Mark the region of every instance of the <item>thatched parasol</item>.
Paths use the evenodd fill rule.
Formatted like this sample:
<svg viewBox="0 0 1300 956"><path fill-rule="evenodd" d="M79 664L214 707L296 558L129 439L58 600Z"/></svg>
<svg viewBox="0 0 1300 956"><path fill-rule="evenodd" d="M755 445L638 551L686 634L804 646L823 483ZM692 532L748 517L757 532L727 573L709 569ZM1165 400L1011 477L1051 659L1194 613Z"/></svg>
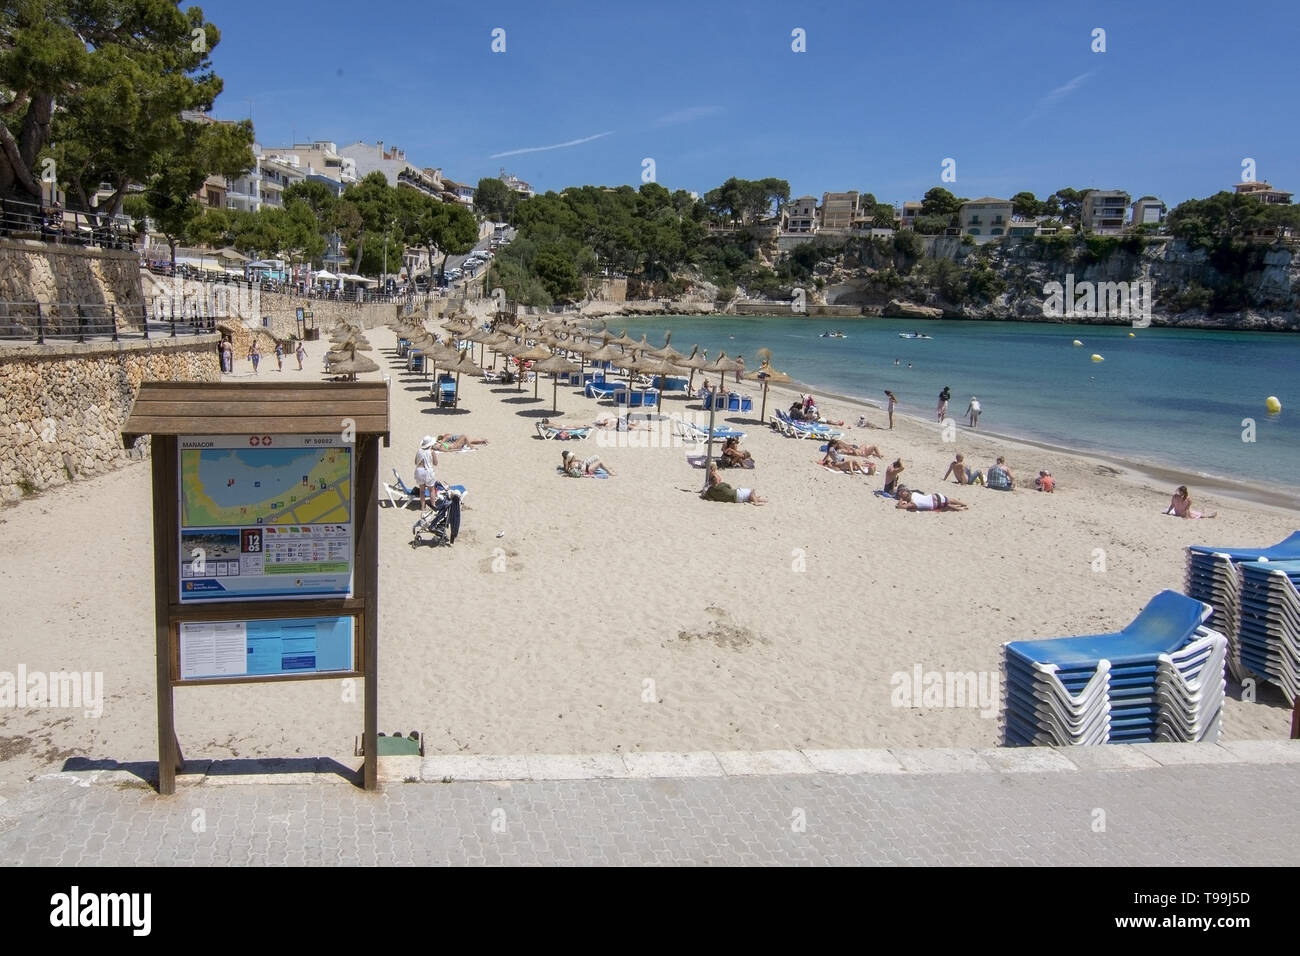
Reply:
<svg viewBox="0 0 1300 956"><path fill-rule="evenodd" d="M571 374L580 368L562 355L553 355L534 364L533 369L535 373L550 373L553 377L553 414L559 414L557 395L559 374Z"/></svg>
<svg viewBox="0 0 1300 956"><path fill-rule="evenodd" d="M523 367L524 362L538 362L551 357L553 353L548 349L536 344L512 351L513 356L519 366L520 375L522 379ZM538 398L538 379L535 375L535 393L534 398ZM522 391L522 383L520 382L518 391Z"/></svg>
<svg viewBox="0 0 1300 956"><path fill-rule="evenodd" d="M613 363L628 372L628 380L629 406L630 404L630 395L632 388L632 379L633 373L639 374L652 372L657 366L656 362L643 354L631 350Z"/></svg>
<svg viewBox="0 0 1300 956"><path fill-rule="evenodd" d="M787 374L772 368L770 362L772 353L766 348L761 348L756 352L761 364L759 369L743 376L747 379L761 381L763 388L760 421L765 420L765 411L769 385L789 383L794 380Z"/></svg>
<svg viewBox="0 0 1300 956"><path fill-rule="evenodd" d="M625 328L619 336L610 338L606 344L609 345L617 345L626 348L635 347L638 345L637 341L629 337Z"/></svg>
<svg viewBox="0 0 1300 956"><path fill-rule="evenodd" d="M668 374L674 374L680 370L679 363L669 360L661 359L652 363L648 371L652 378L657 376L660 381L660 387L658 388L656 410L661 410L664 388ZM646 356L647 361L650 356Z"/></svg>
<svg viewBox="0 0 1300 956"><path fill-rule="evenodd" d="M379 367L377 363L365 356L359 356L354 353L349 353L347 357L337 362L331 363L330 375L345 375L350 380L355 380L357 374L378 371Z"/></svg>
<svg viewBox="0 0 1300 956"><path fill-rule="evenodd" d="M672 331L665 332L665 344L662 348L653 350L647 354L657 359L665 360L679 365L681 360L687 357L670 346Z"/></svg>
<svg viewBox="0 0 1300 956"><path fill-rule="evenodd" d="M705 371L711 373L716 371L720 374L719 389L722 389L725 381L725 376L727 372L734 372L739 366L736 361L727 357L725 352L721 352L715 360L706 366Z"/></svg>
<svg viewBox="0 0 1300 956"><path fill-rule="evenodd" d="M699 352L699 346L695 345L690 355L677 363L680 368L690 370L690 377L688 383L688 392L692 391L693 387L693 378L695 371L700 371L704 370L708 367L709 363L707 356Z"/></svg>

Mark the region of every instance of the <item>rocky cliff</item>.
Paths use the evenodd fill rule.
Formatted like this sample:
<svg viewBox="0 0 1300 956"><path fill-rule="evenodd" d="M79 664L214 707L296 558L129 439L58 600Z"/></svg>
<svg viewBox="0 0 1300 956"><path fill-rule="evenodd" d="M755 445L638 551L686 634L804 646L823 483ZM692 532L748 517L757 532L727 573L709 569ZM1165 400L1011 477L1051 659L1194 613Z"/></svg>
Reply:
<svg viewBox="0 0 1300 956"><path fill-rule="evenodd" d="M977 246L955 237L914 237L900 242L851 240L817 267L827 304L862 306L864 314L894 314L894 302L938 308L945 318L1127 324L1137 317L1107 306L1105 292L1112 283L1126 283L1135 293L1146 292L1151 324L1188 327L1300 331L1300 249L1291 244L1241 244L1230 249L1193 248L1181 240L1096 237L1086 239L1010 239ZM1079 291L1080 308L1053 308L1054 282L1069 290L1095 290L1096 298L1091 308Z"/></svg>

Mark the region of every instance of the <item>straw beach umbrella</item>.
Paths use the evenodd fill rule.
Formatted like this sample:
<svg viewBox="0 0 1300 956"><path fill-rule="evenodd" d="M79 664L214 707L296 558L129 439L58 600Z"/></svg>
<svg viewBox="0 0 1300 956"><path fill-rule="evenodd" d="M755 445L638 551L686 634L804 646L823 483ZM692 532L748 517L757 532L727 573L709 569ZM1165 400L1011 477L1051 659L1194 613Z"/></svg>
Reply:
<svg viewBox="0 0 1300 956"><path fill-rule="evenodd" d="M680 370L678 363L664 359L657 361L652 361L649 370L649 374L660 379L660 386L657 392L656 411L661 410L664 388L668 374L674 374Z"/></svg>
<svg viewBox="0 0 1300 956"><path fill-rule="evenodd" d="M535 372L553 374L553 413L558 415L558 374L570 374L579 370L578 366L562 355L553 355L536 363L533 368Z"/></svg>
<svg viewBox="0 0 1300 956"><path fill-rule="evenodd" d="M695 371L703 371L708 367L709 361L707 356L699 353L699 345L694 345L691 354L677 363L680 369L686 369L690 371L690 377L688 383L688 392L692 391L693 387L693 378Z"/></svg>
<svg viewBox="0 0 1300 956"><path fill-rule="evenodd" d="M534 345L519 349L512 353L520 368L521 378L523 370L523 363L541 361L551 357L553 353L541 345ZM534 398L538 398L538 379L535 375L535 391ZM518 391L522 391L521 383Z"/></svg>
<svg viewBox="0 0 1300 956"><path fill-rule="evenodd" d="M355 380L357 374L378 371L379 367L377 363L365 356L359 356L354 353L348 353L346 357L337 362L331 363L330 372L332 376L341 374L347 376L349 380Z"/></svg>
<svg viewBox="0 0 1300 956"><path fill-rule="evenodd" d="M720 373L719 390L723 387L725 380L725 376L727 372L733 372L739 367L736 361L727 357L726 353L722 352L715 360L707 365L705 370L710 373L715 371Z"/></svg>
<svg viewBox="0 0 1300 956"><path fill-rule="evenodd" d="M761 381L762 385L762 404L760 414L760 421L765 420L765 412L769 384L784 384L793 381L789 375L781 371L773 369L770 364L771 356L770 350L766 348L760 348L757 353L761 363L759 369L743 376L747 379Z"/></svg>

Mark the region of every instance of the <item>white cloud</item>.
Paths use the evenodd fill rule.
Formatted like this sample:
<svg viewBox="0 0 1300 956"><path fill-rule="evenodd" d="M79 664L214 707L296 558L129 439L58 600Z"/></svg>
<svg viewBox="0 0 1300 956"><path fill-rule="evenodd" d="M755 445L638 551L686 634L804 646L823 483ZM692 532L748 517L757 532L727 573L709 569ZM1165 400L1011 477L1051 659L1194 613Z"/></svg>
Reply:
<svg viewBox="0 0 1300 956"><path fill-rule="evenodd" d="M490 154L489 158L498 158L516 155L571 147L582 144L611 135L613 131L607 131L601 133L552 145L516 149Z"/></svg>
<svg viewBox="0 0 1300 956"><path fill-rule="evenodd" d="M1089 71L1073 78L1064 84L1053 89L1040 98L1028 116L1022 121L1022 125L1038 117L1075 91L1088 79L1094 75L1094 71Z"/></svg>
<svg viewBox="0 0 1300 956"><path fill-rule="evenodd" d="M691 122L724 112L721 106L695 106L674 111L658 118L652 125L656 128L679 125Z"/></svg>

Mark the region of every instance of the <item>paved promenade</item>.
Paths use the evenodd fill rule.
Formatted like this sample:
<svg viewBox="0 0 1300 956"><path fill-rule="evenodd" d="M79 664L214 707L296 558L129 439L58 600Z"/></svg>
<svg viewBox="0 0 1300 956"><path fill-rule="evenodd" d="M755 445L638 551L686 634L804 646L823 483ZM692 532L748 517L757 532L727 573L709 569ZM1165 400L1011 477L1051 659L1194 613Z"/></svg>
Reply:
<svg viewBox="0 0 1300 956"><path fill-rule="evenodd" d="M343 772L322 772L321 762L246 765L210 764L183 778L175 797L160 798L142 779L148 768L84 770L49 775L0 791L0 858L10 865L126 865L721 864L1132 865L1300 865L1300 819L1293 808L1300 783L1300 743L1255 741L1216 745L1155 745L1012 751L784 751L761 754L642 754L557 757L403 758L382 763L387 780L378 794L358 790Z"/></svg>

